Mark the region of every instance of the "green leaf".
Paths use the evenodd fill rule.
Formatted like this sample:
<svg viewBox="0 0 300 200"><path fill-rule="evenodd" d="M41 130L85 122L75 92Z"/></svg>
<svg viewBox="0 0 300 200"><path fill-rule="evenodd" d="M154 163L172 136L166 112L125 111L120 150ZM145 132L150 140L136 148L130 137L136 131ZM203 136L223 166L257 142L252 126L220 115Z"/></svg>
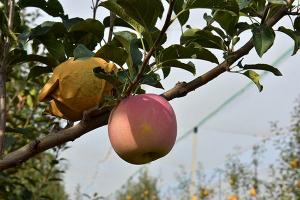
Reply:
<svg viewBox="0 0 300 200"><path fill-rule="evenodd" d="M59 38L62 38L66 32L66 30L63 24L59 22L52 22L49 21L45 22L33 29L32 30L29 36L29 39L31 39L38 44L41 43L45 46L51 55L60 62L62 62L66 60L66 55L64 46L62 42Z"/></svg>
<svg viewBox="0 0 300 200"><path fill-rule="evenodd" d="M34 105L33 101L34 101L31 95L28 95L26 98L26 103L29 107L30 108L32 109Z"/></svg>
<svg viewBox="0 0 300 200"><path fill-rule="evenodd" d="M208 31L212 32L213 31L219 35L223 40L227 39L228 37L222 29L211 25L209 25L202 29L204 31ZM214 22L214 20L211 21Z"/></svg>
<svg viewBox="0 0 300 200"><path fill-rule="evenodd" d="M39 76L43 74L44 74L52 72L52 68L50 67L37 66L33 67L30 71L28 75L27 80L38 77Z"/></svg>
<svg viewBox="0 0 300 200"><path fill-rule="evenodd" d="M239 9L241 10L250 6L252 2L251 0L238 0Z"/></svg>
<svg viewBox="0 0 300 200"><path fill-rule="evenodd" d="M77 17L73 18L67 19L63 19L63 23L66 29L69 31L71 27L80 22L84 21L84 19Z"/></svg>
<svg viewBox="0 0 300 200"><path fill-rule="evenodd" d="M26 30L21 33L20 34L18 37L19 43L22 47L24 47L28 44L25 44L28 42L30 35L30 31L28 30Z"/></svg>
<svg viewBox="0 0 300 200"><path fill-rule="evenodd" d="M68 29L69 33L78 32L84 32L91 33L97 37L98 37L100 41L102 40L104 33L104 26L100 21L92 19L87 19L83 21L80 21L74 24Z"/></svg>
<svg viewBox="0 0 300 200"><path fill-rule="evenodd" d="M209 61L218 64L218 61L216 57L211 52L206 49L202 48L201 46L197 46L197 44L192 43L185 47L180 45L175 44L161 51L159 56L158 59L159 63L161 63L172 60L183 59L199 59Z"/></svg>
<svg viewBox="0 0 300 200"><path fill-rule="evenodd" d="M270 19L274 17L276 15L277 15L280 10L288 8L287 7L287 5L279 4L269 4L271 5L268 13L267 18ZM265 10L265 7L264 8Z"/></svg>
<svg viewBox="0 0 300 200"><path fill-rule="evenodd" d="M16 128L6 127L5 130L6 132L17 133L21 134L28 135L32 134L33 128Z"/></svg>
<svg viewBox="0 0 300 200"><path fill-rule="evenodd" d="M266 0L238 0L238 2L240 10L240 16L251 17L261 17L261 13L263 13L266 7ZM269 18L269 14L268 12L268 16Z"/></svg>
<svg viewBox="0 0 300 200"><path fill-rule="evenodd" d="M96 46L98 41L97 40L92 48L90 43L92 42L85 40L84 42L82 38L87 38L92 34L90 34L86 32L79 32L77 35L77 31L73 33L67 33L64 38L63 41L66 53L68 57L72 57L74 49L76 48L78 44L83 44L91 49L93 49L95 45ZM69 31L71 27L80 22L85 21L81 18L76 17L76 18L67 19L63 20L63 23L67 31L67 32Z"/></svg>
<svg viewBox="0 0 300 200"><path fill-rule="evenodd" d="M39 8L46 12L48 14L54 17L60 17L64 18L65 17L63 8L59 1L57 0L47 0L49 1L43 0L19 0L18 4L20 7L21 8L30 7L34 7Z"/></svg>
<svg viewBox="0 0 300 200"><path fill-rule="evenodd" d="M146 33L148 34L142 34L144 39L144 44L147 51L151 50L150 49L154 44L154 43L160 34L160 30L159 29L155 27L156 28L154 28L149 32ZM164 44L167 40L167 35L165 32L160 42L158 45L160 45L160 46ZM142 46L141 47L142 49Z"/></svg>
<svg viewBox="0 0 300 200"><path fill-rule="evenodd" d="M294 49L292 55L295 55L299 49L300 47L300 32L291 30L292 29L288 29L282 26L280 27L279 27L278 31L282 32L286 34L291 37L294 41Z"/></svg>
<svg viewBox="0 0 300 200"><path fill-rule="evenodd" d="M112 61L120 66L124 66L123 65L126 61L128 57L128 55L126 51L122 48L118 47L115 46L110 44L107 44L102 47L101 48L101 49L96 52L95 57L99 57L107 60Z"/></svg>
<svg viewBox="0 0 300 200"><path fill-rule="evenodd" d="M10 52L9 53L9 58L8 56L9 63L10 65L14 65L29 62L38 62L46 65L50 67L51 68L53 68L59 64L56 60L49 56L47 57L42 56L33 54L29 54L29 56L26 51L22 49L15 49Z"/></svg>
<svg viewBox="0 0 300 200"><path fill-rule="evenodd" d="M36 187L36 181L31 177L25 177L25 179L31 186Z"/></svg>
<svg viewBox="0 0 300 200"><path fill-rule="evenodd" d="M191 29L186 30L182 35L180 39L181 44L183 44L187 45L191 43L196 43L203 47L210 48L214 48L218 49L225 50L225 46L223 40L219 37L215 35L211 32L206 30L194 29L191 28Z"/></svg>
<svg viewBox="0 0 300 200"><path fill-rule="evenodd" d="M112 0L107 0L109 1L105 1L101 3L100 2L100 6L102 6L115 13L126 22L132 26L137 32L142 33L145 29L142 24L141 24L129 15L127 14L126 10L123 9L117 2Z"/></svg>
<svg viewBox="0 0 300 200"><path fill-rule="evenodd" d="M276 68L270 65L266 64L255 64L251 65L247 65L243 66L243 70L244 69L248 70L246 69L262 70L271 72L275 75L278 76L282 76L282 73Z"/></svg>
<svg viewBox="0 0 300 200"><path fill-rule="evenodd" d="M104 26L100 21L92 19L81 20L79 19L74 19L71 23L69 20L68 29L68 35L67 39L69 40L68 42L72 44L84 44L88 49L93 50L94 50L97 45L102 41L104 34ZM74 22L78 21L77 22L77 23Z"/></svg>
<svg viewBox="0 0 300 200"><path fill-rule="evenodd" d="M138 39L132 39L134 40L130 41L130 53L133 66L131 67L138 71L140 66L142 63L142 54L140 50L139 49L139 44L140 40Z"/></svg>
<svg viewBox="0 0 300 200"><path fill-rule="evenodd" d="M108 0L108 1L101 3L101 5L112 4L116 4L120 7L121 7L123 11L125 11L126 15L130 18L137 22L145 28L149 30L151 30L155 25L158 19L162 17L163 11L164 9L161 1L159 0L142 0L144 1L138 0L118 0L116 1L112 0ZM115 13L125 20L125 21L130 24L131 23L125 19L127 18L124 18L116 12Z"/></svg>
<svg viewBox="0 0 300 200"><path fill-rule="evenodd" d="M162 67L162 71L163 73L164 79L168 77L171 71L171 67Z"/></svg>
<svg viewBox="0 0 300 200"><path fill-rule="evenodd" d="M243 73L241 73L253 81L257 87L260 92L263 90L263 87L260 83L260 75L254 71L250 70L247 71Z"/></svg>
<svg viewBox="0 0 300 200"><path fill-rule="evenodd" d="M287 5L287 2L284 0L268 0L268 2L274 4Z"/></svg>
<svg viewBox="0 0 300 200"><path fill-rule="evenodd" d="M245 31L253 28L254 24L249 24L246 22L240 22L236 24L237 31L238 35Z"/></svg>
<svg viewBox="0 0 300 200"><path fill-rule="evenodd" d="M236 36L232 38L232 45L234 46L240 41L240 37L239 37Z"/></svg>
<svg viewBox="0 0 300 200"><path fill-rule="evenodd" d="M199 59L209 61L214 63L218 63L218 61L216 57L209 51L196 44L192 43L191 44L185 47L180 45L173 45L161 51L158 57L157 58L157 66L161 68L163 70L164 78L165 78L169 75L171 67L180 68L190 72L195 75L196 71L194 64L191 62L187 63L183 63L178 60L181 59Z"/></svg>
<svg viewBox="0 0 300 200"><path fill-rule="evenodd" d="M300 32L300 16L297 16L295 20L294 21L294 25L293 23L294 29L298 32Z"/></svg>
<svg viewBox="0 0 300 200"><path fill-rule="evenodd" d="M60 178L59 178L50 178L49 181L56 182L60 182L64 180ZM51 198L50 197L50 199L51 199Z"/></svg>
<svg viewBox="0 0 300 200"><path fill-rule="evenodd" d="M228 11L218 10L214 13L213 17L227 33L231 36L233 36L237 31L236 27L235 27L239 19L239 17L235 14L231 12Z"/></svg>
<svg viewBox="0 0 300 200"><path fill-rule="evenodd" d="M263 54L268 51L269 48L273 45L275 38L275 34L272 28L268 27L263 25L264 26L254 27L252 30L253 36L253 40L256 51L259 56L262 57Z"/></svg>
<svg viewBox="0 0 300 200"><path fill-rule="evenodd" d="M48 21L44 22L33 29L31 31L29 35L29 39L33 39L45 36L45 35L49 35L49 34L53 35L57 37L63 37L64 35L67 31L63 23L59 22Z"/></svg>
<svg viewBox="0 0 300 200"><path fill-rule="evenodd" d="M206 22L208 27L209 26L214 22L214 20L212 16L207 14L208 13L204 13L203 18Z"/></svg>
<svg viewBox="0 0 300 200"><path fill-rule="evenodd" d="M128 28L132 28L127 22L122 19L118 17L116 17L114 21L114 26L118 26ZM110 16L107 16L105 19L104 17L103 24L106 28L109 27L110 27Z"/></svg>
<svg viewBox="0 0 300 200"><path fill-rule="evenodd" d="M140 82L141 84L150 85L150 86L162 89L164 89L160 82L160 78L158 74L151 72L153 73L148 74L143 76Z"/></svg>
<svg viewBox="0 0 300 200"><path fill-rule="evenodd" d="M62 62L66 60L66 55L65 51L64 46L61 41L57 40L53 35L49 35L48 37L45 36L38 39L45 45L45 46L51 55L59 61Z"/></svg>
<svg viewBox="0 0 300 200"><path fill-rule="evenodd" d="M153 29L158 19L162 17L163 11L164 9L161 0L142 0L144 1L136 0L109 0L101 3L100 5L106 8L115 13L127 23L129 24L141 35L147 36L148 39L151 38L150 33Z"/></svg>
<svg viewBox="0 0 300 200"><path fill-rule="evenodd" d="M174 7L174 11L177 16L178 14L178 18L179 22L181 25L182 26L188 21L190 13L188 9L186 9L186 4L185 0L177 0L175 3ZM168 1L169 3L169 0Z"/></svg>
<svg viewBox="0 0 300 200"><path fill-rule="evenodd" d="M113 85L114 85L114 86L118 84L119 82L115 74L111 73L108 73L104 71L101 67L95 67L93 70L95 76L101 79L103 79L107 81Z"/></svg>
<svg viewBox="0 0 300 200"><path fill-rule="evenodd" d="M178 68L183 69L190 72L191 72L194 76L196 72L196 68L195 65L191 62L186 63L188 64L184 63L183 63L177 60L171 60L164 62L159 65L162 69L164 74L164 78L165 78L169 75L170 71L169 73L170 70L166 71L163 70L166 68L170 68L168 69L175 67L173 68Z"/></svg>
<svg viewBox="0 0 300 200"><path fill-rule="evenodd" d="M237 14L238 16L239 10L239 6L236 1L237 0L189 0L187 3L186 7L189 9L198 8L203 8L215 10L227 10Z"/></svg>
<svg viewBox="0 0 300 200"><path fill-rule="evenodd" d="M75 48L75 49L73 53L74 57L74 59L85 58L93 57L95 54L83 45L81 44L79 45Z"/></svg>
<svg viewBox="0 0 300 200"><path fill-rule="evenodd" d="M142 61L142 57L143 57L142 53L138 48L138 44L139 40L137 38L136 34L132 33L128 31L123 31L121 32L116 32L115 35L113 42L118 42L122 45L119 45L124 48L127 52L128 56L127 63L128 67L131 77L134 77L138 71L139 69L139 65L141 65Z"/></svg>
<svg viewBox="0 0 300 200"><path fill-rule="evenodd" d="M122 83L126 83L128 80L128 75L129 71L126 69L124 70L118 70L117 73L118 80Z"/></svg>

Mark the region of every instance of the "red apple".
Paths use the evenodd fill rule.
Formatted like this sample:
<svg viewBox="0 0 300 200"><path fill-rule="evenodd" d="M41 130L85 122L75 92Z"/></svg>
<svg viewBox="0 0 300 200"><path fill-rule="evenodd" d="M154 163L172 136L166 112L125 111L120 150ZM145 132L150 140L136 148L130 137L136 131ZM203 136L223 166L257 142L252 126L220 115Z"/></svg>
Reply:
<svg viewBox="0 0 300 200"><path fill-rule="evenodd" d="M124 160L133 164L144 164L162 157L169 153L175 143L177 132L177 123L175 114L170 104L161 96L153 94L143 94L141 95L131 96L121 101L117 107L113 109L110 115L108 125L109 139L116 153Z"/></svg>

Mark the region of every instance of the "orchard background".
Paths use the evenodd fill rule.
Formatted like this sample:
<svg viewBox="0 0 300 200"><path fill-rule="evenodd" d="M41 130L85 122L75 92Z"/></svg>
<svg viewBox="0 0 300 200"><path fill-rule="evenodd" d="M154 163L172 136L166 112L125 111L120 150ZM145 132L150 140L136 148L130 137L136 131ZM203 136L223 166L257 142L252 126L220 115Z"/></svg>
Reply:
<svg viewBox="0 0 300 200"><path fill-rule="evenodd" d="M296 189L299 176L299 167L294 167L289 163L299 156L299 109L295 108L294 121L290 122L290 114L297 98L299 89L297 64L300 58L296 53L299 47L299 30L300 24L297 1L236 1L232 0L200 1L121 1L93 2L77 1L76 3L67 1L25 1L1 1L0 5L1 45L1 95L6 96L6 104L1 103L1 136L5 126L4 151L0 163L1 199L67 199L62 176L70 199L78 198L145 199L155 197L162 199L176 199L180 194L182 199L225 199L232 194L237 194L242 199L256 199L248 193L254 187L257 191L257 198L274 199L299 199L299 189ZM150 173L144 172L145 168L130 165L119 159L110 148L106 128L97 129L86 135L82 134L105 124L108 112L99 111L101 115L94 117L89 116L71 129L64 129L66 121L42 115L45 105L37 102L37 95L53 68L68 57L87 57L94 53L129 70L133 79L137 77L137 86L142 83L158 87L164 86L164 90L142 85L147 92L164 93L167 99L185 96L171 101L178 119L178 141L169 155L146 166ZM244 89L248 82L246 75L251 78L261 91L256 72L261 74L262 70L270 71L263 81L264 89L260 94L253 84ZM233 147L238 144L242 147L236 153L248 164L245 168L235 157L228 159L225 155L233 152ZM131 35L123 45L114 46L113 41L116 36L122 37L122 31L130 31ZM279 127L291 127L286 131L271 130L270 122L279 121ZM268 176L268 166L273 163L276 176ZM141 77L149 68L158 70L159 77L153 73ZM285 140L279 143L280 155L274 149L272 143L278 140ZM255 147L253 157L249 156L252 145L259 145L265 148ZM272 73L280 75L274 67L278 68L284 76L275 78ZM134 87L129 83L125 88L127 93ZM66 145L64 143L75 139L82 135L79 139ZM148 55L153 55L149 62L144 60ZM89 9L98 4L102 5L96 9ZM171 15L167 15L168 10L175 10ZM111 34L112 44L107 44ZM145 184L135 185L136 180ZM274 24L275 35L270 28ZM87 20L87 18L94 18L99 21ZM262 62L269 65L254 65ZM199 168L198 162L202 163L203 168ZM49 23L44 21L54 21L60 23ZM113 102L112 98L108 98L108 103ZM184 165L184 170L180 170L180 165ZM122 185L126 187L116 192ZM279 133L286 133L281 136L275 136ZM92 198L94 191L99 193ZM76 31L69 31L72 26ZM175 84L179 81L188 83ZM17 150L27 144L24 149ZM262 143L263 138L268 142ZM140 37L144 39L142 45ZM72 195L76 187L76 194ZM266 149L264 154L261 149Z"/></svg>

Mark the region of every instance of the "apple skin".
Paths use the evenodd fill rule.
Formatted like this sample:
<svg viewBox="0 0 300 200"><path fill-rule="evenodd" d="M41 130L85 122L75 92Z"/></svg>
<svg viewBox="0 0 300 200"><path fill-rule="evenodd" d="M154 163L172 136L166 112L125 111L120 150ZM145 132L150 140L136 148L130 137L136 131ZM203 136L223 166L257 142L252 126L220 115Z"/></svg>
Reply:
<svg viewBox="0 0 300 200"><path fill-rule="evenodd" d="M162 157L169 153L176 141L177 127L176 116L169 102L161 96L153 94L140 94L142 95L130 96L122 100L111 112L108 123L108 128L109 138L113 148L118 155L124 160L132 164L145 164Z"/></svg>

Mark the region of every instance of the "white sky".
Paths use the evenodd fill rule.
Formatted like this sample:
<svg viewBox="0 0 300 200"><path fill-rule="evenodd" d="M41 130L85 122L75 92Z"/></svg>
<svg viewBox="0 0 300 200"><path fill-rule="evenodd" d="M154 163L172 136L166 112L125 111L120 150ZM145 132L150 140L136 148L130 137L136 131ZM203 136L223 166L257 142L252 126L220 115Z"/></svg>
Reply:
<svg viewBox="0 0 300 200"><path fill-rule="evenodd" d="M299 64L300 60L299 55L287 58L279 67L284 77L276 77L271 74L261 81L264 86L264 91L260 94L254 84L240 96L200 128L197 137L197 161L201 162L206 170L210 170L222 166L228 154L233 152L236 146L240 146L243 151L250 150L252 145L258 143L265 136L270 136L270 122L278 120L283 127L288 125L290 114L300 90L299 80L300 76ZM82 191L90 194L96 192L105 196L113 192L126 182L127 178L141 167L126 163L122 160L112 151L107 161L99 164L110 149L110 145L107 135L107 128L103 127L87 134L72 143L67 143L71 148L64 152L62 156L68 159L68 169L64 177L66 189L69 194L73 194L77 184L81 185ZM220 105L227 99L250 82L247 78L234 74L226 73L211 82L183 98L172 100L171 103L177 116L179 137ZM192 155L192 137L190 136L178 143L177 143L171 152L163 158L151 163L148 167L153 175L159 175L162 179L161 185L166 188L170 182L174 181L174 174L179 171L179 165L184 165L187 169L191 169ZM257 56L253 49L245 59L243 63L253 64L258 63L266 63L270 64L279 56L293 45L293 41L286 36L281 34L277 39L273 47L262 59ZM73 1L69 0L61 0L66 13L71 17L77 17L88 18L92 16L90 8L90 1L82 0ZM180 70L173 70L168 80L163 81L164 88L168 89L174 86L177 81L188 81L194 78L190 73ZM180 27L175 23L168 32L171 38L168 42L179 43ZM215 66L207 61L196 62L198 76ZM202 15L193 13L193 16L189 24L199 25L202 20ZM100 10L97 18L102 18L107 13ZM160 93L163 91L150 88L149 92ZM245 33L245 38L249 38L249 33Z"/></svg>

